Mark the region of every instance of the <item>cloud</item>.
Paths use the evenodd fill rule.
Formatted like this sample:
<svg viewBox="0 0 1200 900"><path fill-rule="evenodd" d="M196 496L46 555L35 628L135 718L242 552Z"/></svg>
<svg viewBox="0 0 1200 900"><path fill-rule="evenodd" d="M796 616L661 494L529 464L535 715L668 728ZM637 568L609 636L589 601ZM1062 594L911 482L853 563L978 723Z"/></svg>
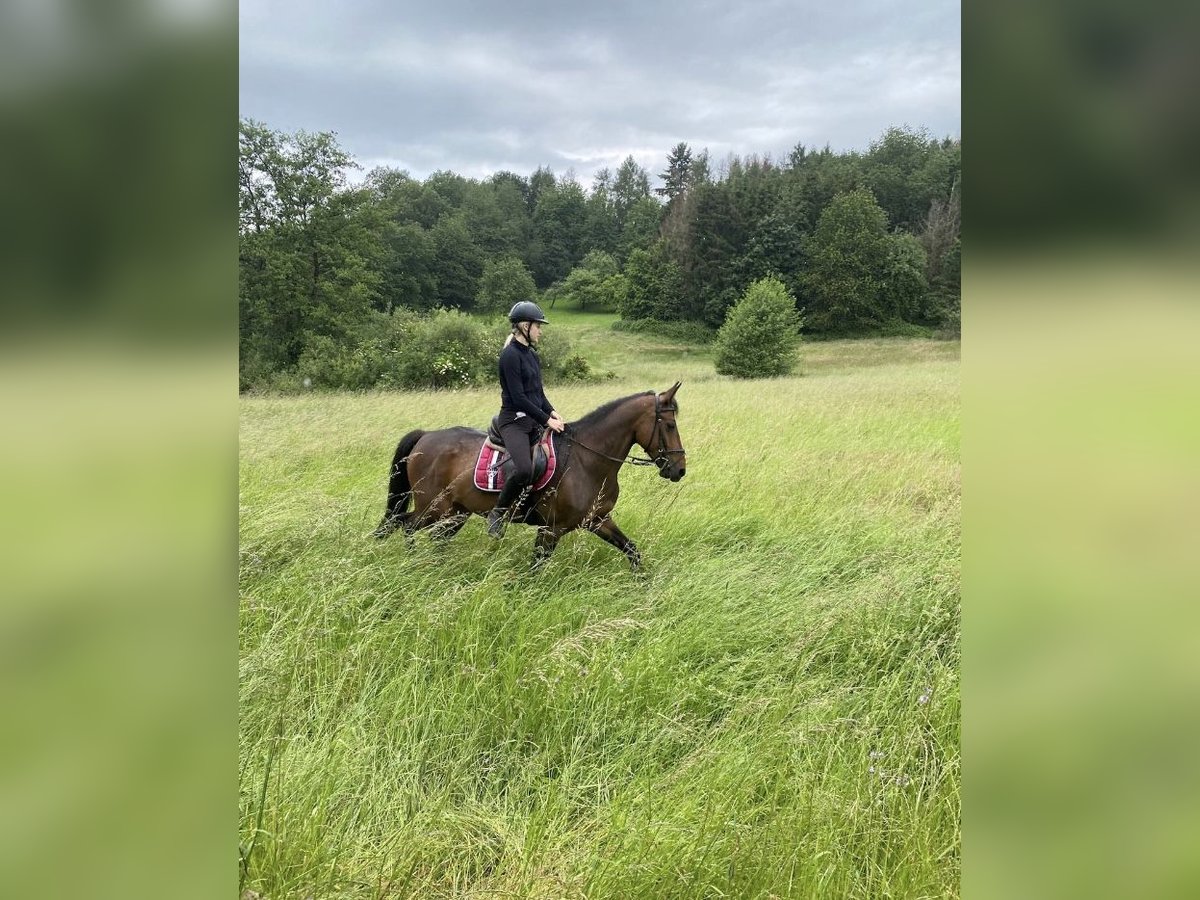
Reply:
<svg viewBox="0 0 1200 900"><path fill-rule="evenodd" d="M861 150L889 126L907 123L939 135L960 133L959 4L939 0L916 9L892 0L855 0L835 5L762 0L735 6L714 2L620 2L598 6L561 5L542 0L500 4L450 0L433 4L354 2L338 5L245 0L240 4L241 114L283 130L336 131L343 146L366 167L388 164L422 178L440 168L479 178L504 168L526 175L542 164L560 173L572 167L585 185L601 167L614 168L629 154L655 174L679 140L720 158L732 152L782 155L796 144Z"/></svg>

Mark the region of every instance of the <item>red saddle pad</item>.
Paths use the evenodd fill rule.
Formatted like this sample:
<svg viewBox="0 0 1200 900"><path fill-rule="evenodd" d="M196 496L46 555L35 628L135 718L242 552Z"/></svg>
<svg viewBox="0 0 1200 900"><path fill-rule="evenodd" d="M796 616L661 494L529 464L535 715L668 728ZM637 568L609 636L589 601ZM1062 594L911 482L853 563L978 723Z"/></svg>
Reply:
<svg viewBox="0 0 1200 900"><path fill-rule="evenodd" d="M482 445L474 470L474 485L480 490L488 492L498 492L502 489L504 482L503 464L509 459L507 450L496 450L485 440ZM533 490L539 490L546 486L554 475L556 467L556 458L551 430L547 429L546 434L535 447L535 453L539 445L545 452L547 459L546 470L533 486Z"/></svg>

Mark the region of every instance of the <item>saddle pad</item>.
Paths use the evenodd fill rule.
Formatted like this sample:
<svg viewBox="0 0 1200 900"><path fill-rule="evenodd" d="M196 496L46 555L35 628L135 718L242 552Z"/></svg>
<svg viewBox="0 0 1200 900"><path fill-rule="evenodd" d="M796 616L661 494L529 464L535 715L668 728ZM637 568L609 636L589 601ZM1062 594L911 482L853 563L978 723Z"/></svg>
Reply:
<svg viewBox="0 0 1200 900"><path fill-rule="evenodd" d="M503 488L505 476L501 466L510 459L507 451L494 448L485 440L482 444L474 469L474 484L477 489L487 492L498 492ZM556 457L553 442L551 438L552 433L548 428L545 436L534 447L535 454L539 448L545 453L547 461L546 470L533 486L533 490L539 490L546 486L553 476L556 468Z"/></svg>

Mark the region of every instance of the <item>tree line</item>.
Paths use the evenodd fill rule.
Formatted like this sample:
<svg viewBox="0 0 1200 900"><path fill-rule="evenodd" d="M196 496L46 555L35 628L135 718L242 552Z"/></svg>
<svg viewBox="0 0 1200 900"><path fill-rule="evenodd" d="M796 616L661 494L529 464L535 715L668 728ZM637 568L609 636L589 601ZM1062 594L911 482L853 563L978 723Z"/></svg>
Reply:
<svg viewBox="0 0 1200 900"><path fill-rule="evenodd" d="M793 298L808 331L828 334L865 333L914 326L957 329L959 307L961 143L905 128L890 128L863 153L796 147L785 158L731 156L719 163L681 141L669 153L653 190L649 172L629 156L615 171L600 170L586 191L570 171L560 176L543 166L527 176L503 170L482 181L441 170L422 180L392 168L375 168L357 185L348 185L346 172L358 166L331 133L282 133L250 119L239 127L239 314L242 387L261 385L282 373L321 369L320 360L341 353L347 358L384 336L393 353L404 352L395 335L407 332L394 319L445 318L441 331L461 332L447 312L500 314L521 298L617 311L625 321L679 323L716 330L751 283L776 278Z"/></svg>

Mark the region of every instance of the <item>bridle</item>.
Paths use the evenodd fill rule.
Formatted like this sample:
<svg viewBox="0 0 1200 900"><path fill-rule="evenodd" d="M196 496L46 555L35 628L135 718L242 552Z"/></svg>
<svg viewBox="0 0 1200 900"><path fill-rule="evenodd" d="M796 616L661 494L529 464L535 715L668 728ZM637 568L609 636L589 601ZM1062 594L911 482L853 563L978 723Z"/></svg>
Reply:
<svg viewBox="0 0 1200 900"><path fill-rule="evenodd" d="M622 464L628 462L633 465L655 465L661 470L669 464L669 454L685 454L684 448L672 449L666 446L665 430L662 426L663 420L662 414L666 412L676 413L679 407L673 402L663 405L658 395L655 391L655 424L648 444L653 446L656 436L659 442L658 451L653 458L628 455L622 458L609 455L595 449L581 442L564 430L563 437L575 444L603 458Z"/></svg>

